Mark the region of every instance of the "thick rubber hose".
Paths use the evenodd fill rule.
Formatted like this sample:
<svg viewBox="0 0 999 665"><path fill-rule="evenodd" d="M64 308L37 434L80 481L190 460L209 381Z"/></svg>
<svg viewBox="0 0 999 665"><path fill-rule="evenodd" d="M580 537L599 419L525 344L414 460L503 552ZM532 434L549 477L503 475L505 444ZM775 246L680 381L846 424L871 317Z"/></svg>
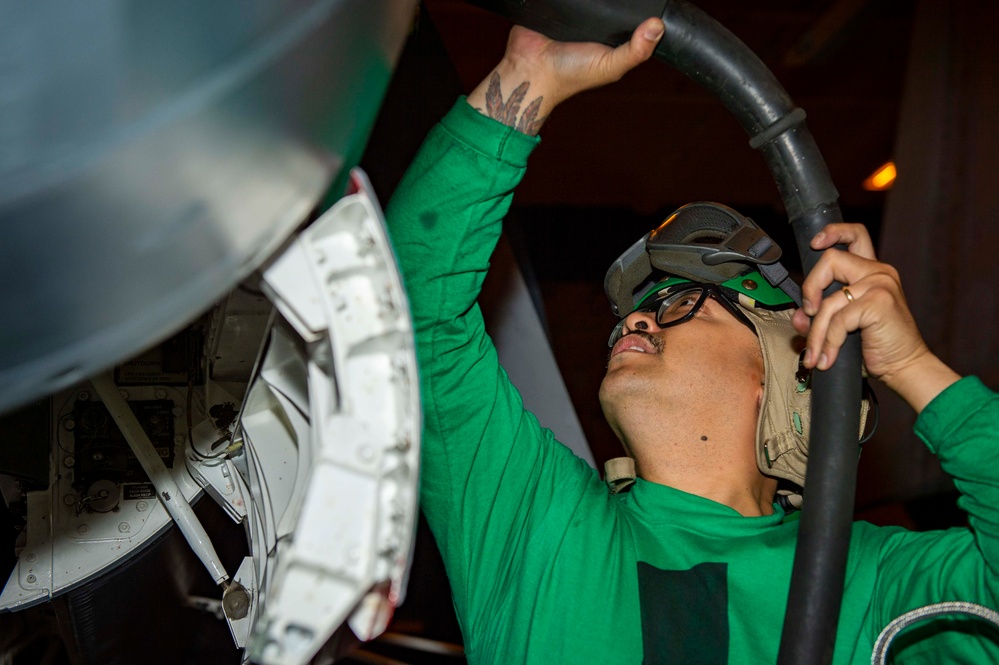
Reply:
<svg viewBox="0 0 999 665"><path fill-rule="evenodd" d="M842 221L837 192L815 142L804 123L804 116L765 64L728 30L693 5L682 0L639 0L622 5L612 0L537 0L528 4L517 0L470 0L517 23L561 40L594 41L615 45L625 42L637 24L650 16L662 16L667 29L655 55L708 89L732 112L749 135L751 147L760 149L777 185L793 228L805 271L810 271L820 256L809 248L809 240L828 223ZM778 665L824 665L831 662L842 596L855 493L861 389L859 336L849 336L833 368L812 374L813 398L806 491ZM825 293L832 294L842 286L834 283Z"/></svg>

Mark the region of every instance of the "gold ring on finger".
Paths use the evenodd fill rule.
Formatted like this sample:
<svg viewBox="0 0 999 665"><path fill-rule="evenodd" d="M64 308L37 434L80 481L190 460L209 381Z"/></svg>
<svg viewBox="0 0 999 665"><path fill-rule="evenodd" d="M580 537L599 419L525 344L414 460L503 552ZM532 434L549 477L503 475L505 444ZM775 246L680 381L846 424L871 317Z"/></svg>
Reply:
<svg viewBox="0 0 999 665"><path fill-rule="evenodd" d="M843 287L841 290L844 295L850 304L855 301L855 298L847 287Z"/></svg>

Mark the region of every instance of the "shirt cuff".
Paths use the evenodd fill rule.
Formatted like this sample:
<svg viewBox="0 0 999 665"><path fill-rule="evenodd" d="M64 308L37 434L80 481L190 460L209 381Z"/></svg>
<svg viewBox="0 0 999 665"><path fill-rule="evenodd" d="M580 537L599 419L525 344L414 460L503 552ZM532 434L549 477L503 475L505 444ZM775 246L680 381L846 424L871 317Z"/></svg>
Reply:
<svg viewBox="0 0 999 665"><path fill-rule="evenodd" d="M936 453L941 442L946 441L950 433L961 427L964 422L989 401L997 395L984 385L976 376L967 376L947 387L928 404L919 415L914 426L915 433L923 440L932 452Z"/></svg>
<svg viewBox="0 0 999 665"><path fill-rule="evenodd" d="M518 168L525 167L530 154L540 142L540 137L527 135L482 114L468 104L463 95L441 121L441 125L459 141L469 147L491 158L500 160Z"/></svg>

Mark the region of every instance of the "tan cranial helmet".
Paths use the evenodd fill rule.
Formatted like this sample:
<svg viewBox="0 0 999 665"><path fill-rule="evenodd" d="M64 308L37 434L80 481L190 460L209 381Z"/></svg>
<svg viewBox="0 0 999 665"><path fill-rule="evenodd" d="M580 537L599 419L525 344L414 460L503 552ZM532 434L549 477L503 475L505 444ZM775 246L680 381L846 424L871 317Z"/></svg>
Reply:
<svg viewBox="0 0 999 665"><path fill-rule="evenodd" d="M608 341L612 345L622 334L626 315L640 308L668 317L674 304L681 302L670 295L681 292L684 282L725 301L731 314L754 329L760 342L765 368L764 390L756 436L756 458L761 473L783 480L778 490L792 507L800 505L808 454L811 391L808 373L798 363L803 342L790 323L795 303L800 303L800 289L779 261L782 250L750 219L728 207L714 202L697 202L679 208L658 227L628 248L609 268L603 284L614 314L621 320ZM622 491L634 476L633 468L613 460L608 464L606 476L612 492ZM658 323L676 325L696 314L697 304L682 318ZM861 433L864 428L870 404L866 399L861 406Z"/></svg>

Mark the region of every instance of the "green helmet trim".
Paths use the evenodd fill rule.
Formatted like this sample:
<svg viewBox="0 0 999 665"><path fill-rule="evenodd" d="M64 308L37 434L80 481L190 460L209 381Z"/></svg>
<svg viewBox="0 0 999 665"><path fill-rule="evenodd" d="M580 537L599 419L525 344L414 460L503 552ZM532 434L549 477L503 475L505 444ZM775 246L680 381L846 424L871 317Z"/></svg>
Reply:
<svg viewBox="0 0 999 665"><path fill-rule="evenodd" d="M779 308L789 305L794 305L793 299L780 289L773 286L757 271L751 271L720 283L721 288L740 293L751 301L749 305L755 307L757 303L767 308ZM640 300L632 311L639 309L648 300L653 297L665 288L679 284L693 282L689 279L678 277L670 277L654 285Z"/></svg>

